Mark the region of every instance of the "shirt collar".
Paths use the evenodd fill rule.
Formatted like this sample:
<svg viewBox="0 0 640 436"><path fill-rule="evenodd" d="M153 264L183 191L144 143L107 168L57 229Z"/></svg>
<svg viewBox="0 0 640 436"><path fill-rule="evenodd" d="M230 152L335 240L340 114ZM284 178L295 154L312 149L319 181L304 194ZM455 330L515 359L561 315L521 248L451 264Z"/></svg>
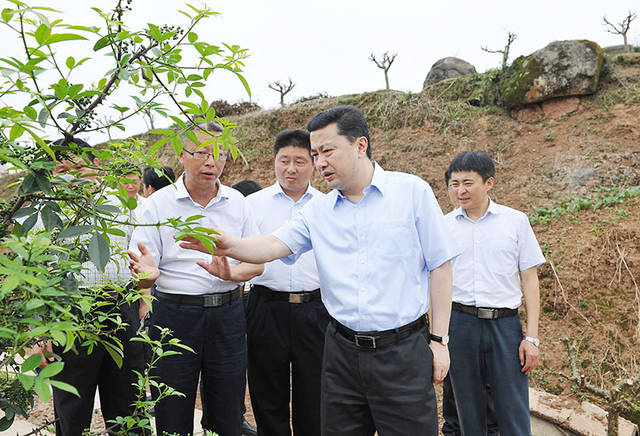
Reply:
<svg viewBox="0 0 640 436"><path fill-rule="evenodd" d="M190 195L184 183L184 172L178 179L175 183L176 187L176 199L187 198L193 200ZM221 200L225 200L229 199L229 194L228 189L233 189L221 184L217 179L216 184L218 188L218 191L216 195L209 203L210 204Z"/></svg>
<svg viewBox="0 0 640 436"><path fill-rule="evenodd" d="M380 165L373 161L374 171L370 185L364 188L364 194L365 196L374 189L378 191L384 196L386 181L386 172ZM343 200L346 198L339 190L335 189L328 194L332 206L335 207L339 199Z"/></svg>
<svg viewBox="0 0 640 436"><path fill-rule="evenodd" d="M498 204L494 202L489 198L489 205L487 210L484 215L479 219L481 220L485 218L488 214L492 214L494 215L500 213L500 209ZM454 211L456 218L461 216L466 218L467 216L466 211L461 207L457 207Z"/></svg>
<svg viewBox="0 0 640 436"><path fill-rule="evenodd" d="M278 181L277 181L270 187L272 191L272 196L282 196L286 197L290 199L284 191ZM300 199L299 201L307 197L313 197L313 194L311 185L309 182L307 189L305 193Z"/></svg>

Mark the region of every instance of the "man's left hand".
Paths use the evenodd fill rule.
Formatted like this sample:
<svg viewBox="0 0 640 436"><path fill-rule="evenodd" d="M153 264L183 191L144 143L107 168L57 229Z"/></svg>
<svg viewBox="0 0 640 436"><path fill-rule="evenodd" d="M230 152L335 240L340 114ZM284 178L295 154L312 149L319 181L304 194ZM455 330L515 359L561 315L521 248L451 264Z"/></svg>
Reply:
<svg viewBox="0 0 640 436"><path fill-rule="evenodd" d="M537 346L530 342L525 340L522 340L519 347L519 355L520 363L522 367L521 372L527 374L531 370L535 369L539 362L539 350Z"/></svg>
<svg viewBox="0 0 640 436"><path fill-rule="evenodd" d="M439 343L431 340L429 345L433 354L433 383L442 382L446 376L448 372L450 364L450 359L448 347Z"/></svg>
<svg viewBox="0 0 640 436"><path fill-rule="evenodd" d="M208 271L211 274L223 280L232 280L232 275L230 266L227 257L223 256L212 256L211 262L209 263L202 261L195 262L201 267Z"/></svg>

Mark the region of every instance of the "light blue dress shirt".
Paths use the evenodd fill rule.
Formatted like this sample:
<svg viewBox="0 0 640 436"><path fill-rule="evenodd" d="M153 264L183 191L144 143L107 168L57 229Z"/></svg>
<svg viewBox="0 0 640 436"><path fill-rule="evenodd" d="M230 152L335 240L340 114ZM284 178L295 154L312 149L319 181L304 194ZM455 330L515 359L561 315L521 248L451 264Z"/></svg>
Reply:
<svg viewBox="0 0 640 436"><path fill-rule="evenodd" d="M459 250L447 227L441 210L429 185L418 177L403 173L385 171L376 163L371 184L365 188L363 198L355 204L336 190L310 201L295 218L273 233L277 237L289 247L293 254L282 260L291 264L303 253L313 248L316 258L322 292L322 299L330 315L345 326L357 331L379 331L401 327L424 315L429 309L429 292L428 273L457 255Z"/></svg>
<svg viewBox="0 0 640 436"><path fill-rule="evenodd" d="M298 213L313 197L325 195L309 185L304 195L296 202L284 193L280 185L277 181L275 184L252 194L247 197L247 201L260 232L264 234L270 233L279 228ZM252 279L250 283L265 286L276 291L287 292L312 291L320 287L316 263L313 252L309 251L301 255L299 259L292 265L288 265L278 260L266 263L264 273Z"/></svg>
<svg viewBox="0 0 640 436"><path fill-rule="evenodd" d="M446 219L451 231L462 248L462 253L453 263L453 301L470 306L497 308L516 308L521 305L522 293L519 272L543 264L545 259L526 215L519 211L490 201L488 209L484 216L475 222L468 217L462 208L458 208L446 215Z"/></svg>

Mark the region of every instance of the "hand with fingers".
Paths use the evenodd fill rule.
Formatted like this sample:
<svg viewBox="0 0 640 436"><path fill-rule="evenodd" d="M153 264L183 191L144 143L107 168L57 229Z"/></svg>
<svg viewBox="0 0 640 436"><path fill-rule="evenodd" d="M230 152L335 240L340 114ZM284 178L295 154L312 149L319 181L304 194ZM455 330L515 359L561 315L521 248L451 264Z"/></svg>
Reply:
<svg viewBox="0 0 640 436"><path fill-rule="evenodd" d="M200 260L196 262L199 266L203 268L211 274L223 280L233 280L230 266L227 257L223 256L219 256L215 255L217 256L212 256L211 262L208 263Z"/></svg>
<svg viewBox="0 0 640 436"><path fill-rule="evenodd" d="M142 242L138 242L137 246L140 253L139 255L130 250L128 252L130 259L130 267L133 272L143 276L138 283L138 288L145 289L151 288L159 276L160 273L156 261L151 253Z"/></svg>
<svg viewBox="0 0 640 436"><path fill-rule="evenodd" d="M539 360L539 350L537 346L530 342L525 340L522 340L519 347L519 355L520 363L522 367L521 372L526 374L537 367Z"/></svg>
<svg viewBox="0 0 640 436"><path fill-rule="evenodd" d="M207 226L207 228L216 232L215 236L216 240L215 249L215 254L221 256L225 256L226 252L225 250L229 248L228 239L229 237L220 230L212 227ZM211 254L209 249L198 239L192 236L186 236L181 239L179 244L182 248L196 250L207 254Z"/></svg>
<svg viewBox="0 0 640 436"><path fill-rule="evenodd" d="M432 340L429 345L433 353L433 382L435 383L443 381L449 371L450 361L449 351L447 346Z"/></svg>

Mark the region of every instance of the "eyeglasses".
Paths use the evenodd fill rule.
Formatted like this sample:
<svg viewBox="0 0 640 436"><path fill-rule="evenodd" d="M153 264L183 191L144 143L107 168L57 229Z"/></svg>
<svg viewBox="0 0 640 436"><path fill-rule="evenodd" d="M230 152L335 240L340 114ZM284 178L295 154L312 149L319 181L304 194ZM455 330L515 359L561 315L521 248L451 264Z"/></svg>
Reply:
<svg viewBox="0 0 640 436"><path fill-rule="evenodd" d="M206 152L202 151L198 151L192 152L186 149L182 150L187 153L197 160L204 161L208 160L209 156L211 156L212 157L214 161L221 160L226 160L227 156L227 152L223 152L219 153L219 158L216 160L215 154L213 153Z"/></svg>

